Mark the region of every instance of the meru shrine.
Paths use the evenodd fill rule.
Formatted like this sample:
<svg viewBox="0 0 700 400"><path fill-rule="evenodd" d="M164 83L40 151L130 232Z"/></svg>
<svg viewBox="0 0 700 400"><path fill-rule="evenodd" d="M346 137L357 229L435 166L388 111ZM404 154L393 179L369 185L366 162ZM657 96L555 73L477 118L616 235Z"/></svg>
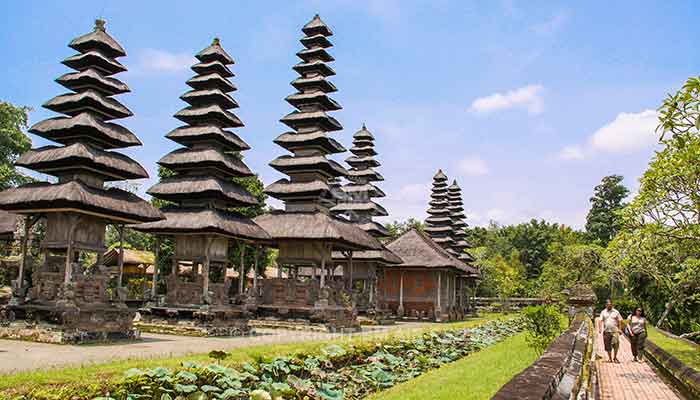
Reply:
<svg viewBox="0 0 700 400"><path fill-rule="evenodd" d="M294 109L279 120L289 129L273 139L282 154L270 156L269 166L285 177L264 187L264 194L283 202L283 209L272 209L247 188L247 180L257 176L244 162L244 152L253 152L242 120L236 114L234 59L217 38L196 54L188 89L180 97L185 106L173 116L183 124L164 135L179 147L158 159L159 181L147 190L151 202L118 187L117 182L149 178L145 168L118 150L142 144L137 135L115 121L134 115L115 97L131 91L116 75L127 70L119 60L128 54L107 31L105 20L96 20L93 32L74 38L67 46L76 52L61 62L71 70L55 80L69 91L47 101L43 107L61 115L33 124L28 132L56 144L30 149L15 164L52 179L28 184L0 192L3 225L2 242L19 241L18 263L12 275L12 298L0 308L0 337L54 343L73 343L138 338L141 331L203 336L232 336L252 333L253 321L280 321L338 332L361 330L361 323L389 324L402 319L454 321L474 312L473 297L481 276L469 251L461 188L440 170L434 175L424 228L415 227L395 236L376 219L391 215L380 203L383 197L380 155L375 149L375 136L364 124L352 137L348 157L338 134L344 128L335 116L343 107L330 96L338 90L332 82L331 30L317 14L302 29L298 63L291 67L299 76L290 83L295 91L284 100ZM124 249L124 230L134 230L154 239L153 249ZM116 248L107 248L107 230L119 236ZM140 286L135 292L128 283L137 278ZM346 166L330 158L335 156L344 158Z"/></svg>

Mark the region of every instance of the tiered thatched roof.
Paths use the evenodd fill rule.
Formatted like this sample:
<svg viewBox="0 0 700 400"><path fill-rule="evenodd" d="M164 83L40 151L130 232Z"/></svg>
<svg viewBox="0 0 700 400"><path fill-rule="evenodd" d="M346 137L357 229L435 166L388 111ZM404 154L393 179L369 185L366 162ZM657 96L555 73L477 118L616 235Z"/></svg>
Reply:
<svg viewBox="0 0 700 400"><path fill-rule="evenodd" d="M433 185L431 195L430 207L426 212L430 215L425 221L426 226L425 231L433 240L445 249L450 249L453 243L451 235L452 231L452 220L450 215L449 204L447 196L447 176L439 169L433 178Z"/></svg>
<svg viewBox="0 0 700 400"><path fill-rule="evenodd" d="M251 148L239 136L226 129L243 127L241 120L229 110L238 107L238 103L228 94L237 88L227 79L234 76L229 67L234 61L221 46L219 39L214 39L212 44L196 55L199 62L192 66L195 76L186 82L192 89L180 97L190 105L176 113L174 117L187 124L172 131L165 136L185 147L171 152L160 159L159 164L176 174L165 178L148 190L150 195L176 204L163 209L167 219L159 222L139 225L135 228L142 231L165 234L210 233L255 241L269 239L268 235L251 220L227 210L232 208L245 207L258 204L257 199L232 178L253 176L253 174L238 154Z"/></svg>
<svg viewBox="0 0 700 400"><path fill-rule="evenodd" d="M388 237L388 232L384 226L374 221L372 217L389 215L383 207L372 200L374 198L383 197L384 193L372 183L381 180L379 175L373 168L381 165L374 157L374 137L364 124L362 128L353 135L353 146L350 151L353 155L347 158L346 162L351 166L348 177L351 182L343 187L347 199L333 207L331 211L338 214L345 214L353 222L359 225L366 231L376 237Z"/></svg>
<svg viewBox="0 0 700 400"><path fill-rule="evenodd" d="M465 263L469 263L474 261L473 257L465 250L469 248L469 245L465 239L467 235L465 230L467 226L465 219L462 197L460 188L455 180L448 188L448 198L450 217L452 220L452 231L451 235L452 239L452 243L450 248L457 257Z"/></svg>
<svg viewBox="0 0 700 400"><path fill-rule="evenodd" d="M0 209L20 213L74 212L96 215L109 221L136 223L161 220L163 215L148 203L132 194L116 188L105 189L103 185L105 181L147 178L147 173L137 162L125 155L108 150L140 145L138 138L126 128L108 121L131 116L132 112L111 96L129 92L129 88L122 82L110 76L127 69L115 59L126 55L125 50L106 32L104 20L96 20L94 31L70 41L69 46L80 53L64 60L63 64L75 70L58 78L57 82L73 92L54 97L44 104L45 108L67 115L41 121L30 128L30 132L63 146L52 145L30 150L18 159L17 165L57 177L60 183L52 184L46 183L30 184L3 192L0 198Z"/></svg>
<svg viewBox="0 0 700 400"><path fill-rule="evenodd" d="M347 171L341 165L326 157L330 154L346 151L339 142L327 137L327 132L342 130L342 125L327 113L341 109L340 105L327 95L338 90L326 79L336 73L326 63L334 60L326 50L332 46L327 37L333 35L331 31L317 15L301 29L305 36L300 40L304 48L296 54L302 61L293 67L301 76L291 83L298 91L287 97L286 101L297 109L282 118L281 122L293 129L279 136L274 142L294 154L280 156L269 163L273 168L289 176L268 186L264 191L269 195L285 202L286 211L326 211L332 204L333 195L328 183L330 179L347 175Z"/></svg>
<svg viewBox="0 0 700 400"><path fill-rule="evenodd" d="M126 265L136 265L149 266L155 264L155 256L153 252L141 250L129 249L123 249L123 263ZM119 255L120 251L117 247L108 251L104 255L103 262L105 266L117 266L119 263Z"/></svg>
<svg viewBox="0 0 700 400"><path fill-rule="evenodd" d="M438 244L425 233L413 228L387 244L387 248L402 259L402 263L391 267L404 268L445 268L454 269L460 272L466 272L466 268L465 264L457 259L453 255Z"/></svg>
<svg viewBox="0 0 700 400"><path fill-rule="evenodd" d="M333 34L326 24L317 15L301 29L305 36L300 40L304 48L296 54L302 61L292 68L301 75L290 84L298 91L285 99L297 109L280 120L293 130L279 136L274 142L292 153L275 158L270 164L275 169L289 176L266 187L265 192L285 203L285 211L266 214L255 218L255 222L268 232L274 241L301 240L320 241L331 245L335 250L378 250L382 248L381 243L363 230L343 220L329 215L329 208L336 204L332 187L338 183L335 178L347 176L347 170L336 162L327 158L329 154L345 152L344 146L327 136L329 132L341 130L340 122L326 113L342 108L327 95L338 90L326 79L336 73L326 63L334 60L325 49L333 46L327 38Z"/></svg>

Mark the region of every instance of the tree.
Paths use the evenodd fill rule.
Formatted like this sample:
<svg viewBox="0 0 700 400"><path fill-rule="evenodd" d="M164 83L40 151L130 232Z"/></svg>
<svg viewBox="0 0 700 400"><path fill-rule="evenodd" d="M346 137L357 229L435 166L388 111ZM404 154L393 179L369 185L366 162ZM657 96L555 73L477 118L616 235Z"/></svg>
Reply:
<svg viewBox="0 0 700 400"><path fill-rule="evenodd" d="M31 141L27 135L22 131L28 127L28 112L31 110L27 107L18 107L6 102L0 102L0 191L23 184L31 181L31 178L20 173L14 168L14 163L20 155L27 151L31 148Z"/></svg>
<svg viewBox="0 0 700 400"><path fill-rule="evenodd" d="M604 299L608 298L609 275L607 263L605 261L605 248L595 244L581 244L567 245L557 241L549 249L551 256L543 265L543 270L538 283L540 296L555 298L565 300L563 293L579 283L589 285L596 293L599 299Z"/></svg>
<svg viewBox="0 0 700 400"><path fill-rule="evenodd" d="M386 225L386 227L389 232L389 238L394 239L400 236L404 233L414 228L420 231L423 231L425 227L424 223L414 218L409 218L408 220L402 221L395 221Z"/></svg>
<svg viewBox="0 0 700 400"><path fill-rule="evenodd" d="M587 216L586 229L591 238L606 246L619 230L621 223L619 213L624 207L623 201L630 192L622 183L623 177L619 175L611 175L603 178L600 184L595 187L593 197L590 198L591 208Z"/></svg>
<svg viewBox="0 0 700 400"><path fill-rule="evenodd" d="M659 109L660 122L657 129L663 149L656 153L640 181L640 192L622 212L623 230L609 245L609 256L615 266L618 277L624 280L631 294L643 303L652 316L658 319L657 325L664 324L676 333L700 330L700 183L700 89L700 78L690 78L679 92L668 97Z"/></svg>

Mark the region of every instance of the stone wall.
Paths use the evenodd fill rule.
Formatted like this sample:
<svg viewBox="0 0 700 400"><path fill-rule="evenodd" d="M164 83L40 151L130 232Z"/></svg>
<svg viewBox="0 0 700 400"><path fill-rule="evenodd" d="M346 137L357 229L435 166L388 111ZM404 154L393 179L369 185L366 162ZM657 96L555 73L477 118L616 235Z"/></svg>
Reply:
<svg viewBox="0 0 700 400"><path fill-rule="evenodd" d="M647 340L645 347L645 353L648 359L652 361L658 368L662 370L668 375L673 378L675 384L684 390L692 398L700 398L700 371L693 369L649 340Z"/></svg>
<svg viewBox="0 0 700 400"><path fill-rule="evenodd" d="M551 344L542 356L529 367L516 376L496 393L492 400L562 400L575 398L581 386L581 378L585 361L590 335L590 319L580 314L573 322L570 327Z"/></svg>

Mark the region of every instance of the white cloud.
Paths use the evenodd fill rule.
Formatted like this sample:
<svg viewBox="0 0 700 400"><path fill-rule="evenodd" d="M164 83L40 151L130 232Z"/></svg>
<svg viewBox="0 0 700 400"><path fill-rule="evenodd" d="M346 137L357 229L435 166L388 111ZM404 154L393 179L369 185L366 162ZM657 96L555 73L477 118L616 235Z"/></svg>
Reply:
<svg viewBox="0 0 700 400"><path fill-rule="evenodd" d="M430 191L431 188L429 184L420 184L416 183L406 185L400 188L397 197L403 201L412 202L424 202L427 204Z"/></svg>
<svg viewBox="0 0 700 400"><path fill-rule="evenodd" d="M653 147L657 142L657 137L654 133L658 122L658 116L656 111L648 109L637 113L619 113L614 119L597 130L590 136L585 144L565 146L557 155L558 159L567 161L584 159L601 152L608 153L631 153Z"/></svg>
<svg viewBox="0 0 700 400"><path fill-rule="evenodd" d="M614 120L600 128L591 136L590 143L593 148L602 151L620 153L637 151L651 146L657 142L657 136L653 133L658 123L657 111L652 110L645 110L638 113L619 113Z"/></svg>
<svg viewBox="0 0 700 400"><path fill-rule="evenodd" d="M192 65L196 63L196 59L191 54L185 53L173 53L165 50L148 48L150 49L143 49L139 55L139 69L144 71L157 72L178 72L186 70Z"/></svg>
<svg viewBox="0 0 700 400"><path fill-rule="evenodd" d="M583 148L577 144L572 146L567 146L562 149L558 155L558 158L562 160L581 160L585 158L585 154Z"/></svg>
<svg viewBox="0 0 700 400"><path fill-rule="evenodd" d="M525 108L529 114L538 114L544 112L544 102L542 96L543 86L538 84L531 84L526 86L509 91L505 93L496 93L475 99L471 104L469 110L478 114L486 114L498 111L516 108Z"/></svg>
<svg viewBox="0 0 700 400"><path fill-rule="evenodd" d="M471 156L464 158L458 162L457 169L463 174L469 176L480 176L488 174L489 170L487 163L484 160L477 156Z"/></svg>

